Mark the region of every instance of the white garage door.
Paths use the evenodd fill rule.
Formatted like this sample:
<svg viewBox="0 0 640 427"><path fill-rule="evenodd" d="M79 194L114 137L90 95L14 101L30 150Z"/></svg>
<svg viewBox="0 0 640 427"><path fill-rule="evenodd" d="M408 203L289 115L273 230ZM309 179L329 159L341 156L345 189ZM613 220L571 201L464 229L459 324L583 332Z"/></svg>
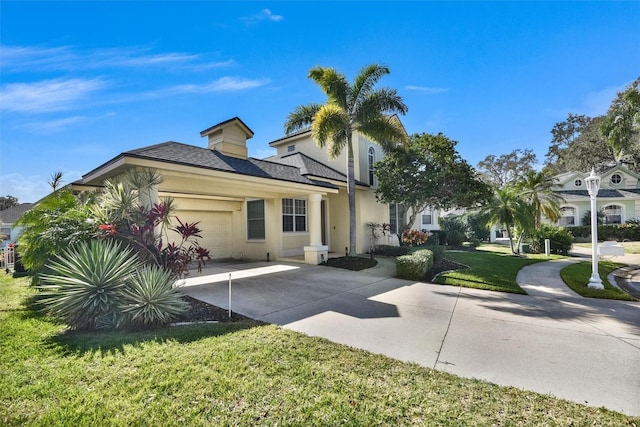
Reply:
<svg viewBox="0 0 640 427"><path fill-rule="evenodd" d="M182 223L188 222L189 224L194 223L199 221L198 227L202 230L200 234L202 238L198 239L200 246L209 250L210 254L213 259L228 258L232 256L232 247L231 243L232 229L231 212L225 212L189 211L183 210L175 213Z"/></svg>

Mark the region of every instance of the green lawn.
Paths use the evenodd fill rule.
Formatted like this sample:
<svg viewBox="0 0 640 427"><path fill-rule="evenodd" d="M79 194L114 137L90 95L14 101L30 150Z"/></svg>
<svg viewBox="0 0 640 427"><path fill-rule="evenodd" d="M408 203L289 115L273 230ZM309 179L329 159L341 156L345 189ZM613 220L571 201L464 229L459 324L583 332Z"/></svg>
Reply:
<svg viewBox="0 0 640 427"><path fill-rule="evenodd" d="M257 322L185 326L148 332L76 334L64 333L64 328L34 314L21 303L32 293L23 279L15 281L2 274L0 283L0 426L80 426L301 425L490 425L539 426L594 425L605 426L640 425L640 418L586 406L535 393L459 377L380 356Z"/></svg>
<svg viewBox="0 0 640 427"><path fill-rule="evenodd" d="M434 283L497 291L526 294L516 283L516 277L519 270L526 265L551 259L559 258L559 256L553 256L547 257L543 254L528 254L524 257L518 257L511 255L509 247L501 245L482 245L477 251L469 252L459 252L449 251L445 253L444 257L453 261L469 266L469 269L457 270L443 273L436 277Z"/></svg>
<svg viewBox="0 0 640 427"><path fill-rule="evenodd" d="M592 266L591 262L582 262L570 265L562 269L560 273L563 280L569 287L577 293L585 297L594 298L623 300L636 301L633 297L610 284L607 278L608 274L617 269L626 265L609 261L598 261L598 272L605 288L604 290L591 289L587 285L591 276L592 270Z"/></svg>

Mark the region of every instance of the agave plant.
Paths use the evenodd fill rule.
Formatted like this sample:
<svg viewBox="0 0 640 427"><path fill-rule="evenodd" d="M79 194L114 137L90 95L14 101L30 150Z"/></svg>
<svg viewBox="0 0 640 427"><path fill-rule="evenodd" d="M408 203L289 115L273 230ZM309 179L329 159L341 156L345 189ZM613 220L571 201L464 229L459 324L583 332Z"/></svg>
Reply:
<svg viewBox="0 0 640 427"><path fill-rule="evenodd" d="M122 289L123 301L121 308L126 324L133 327L155 327L168 324L173 318L183 313L189 308L182 294L174 285L175 281L173 277L172 272L156 265L140 268L130 279L126 287Z"/></svg>
<svg viewBox="0 0 640 427"><path fill-rule="evenodd" d="M43 284L39 287L43 292L41 302L47 312L75 329L93 329L117 326L119 321L119 307L122 303L122 289L128 279L132 276L139 264L133 252L112 240L93 240L89 242L84 242L66 249L58 258L47 265L50 274L42 274Z"/></svg>

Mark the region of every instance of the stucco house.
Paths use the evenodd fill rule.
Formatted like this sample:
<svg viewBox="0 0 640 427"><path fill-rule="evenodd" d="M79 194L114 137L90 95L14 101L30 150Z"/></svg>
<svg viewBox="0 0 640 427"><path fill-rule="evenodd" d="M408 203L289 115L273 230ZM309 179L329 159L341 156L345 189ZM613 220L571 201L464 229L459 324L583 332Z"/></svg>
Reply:
<svg viewBox="0 0 640 427"><path fill-rule="evenodd" d="M172 196L177 207L176 216L183 222L200 221L202 232L201 246L207 248L214 258L278 259L296 257L312 264L317 264L328 258L328 252L344 253L349 244L348 209L345 153L334 161L329 160L325 149L317 147L308 130L270 142L270 146L278 150L276 155L264 160L249 157L246 142L255 134L240 118L236 117L203 130L200 135L208 140L207 146L195 146L171 141L135 149L122 153L84 175L73 187L78 190L97 188L108 178L116 176L131 168L153 168L162 176L163 180L156 190L156 197ZM358 133L353 138L355 164L357 216L357 253L365 252L369 246L368 222L389 223L390 207L377 202L374 191L373 163L383 155L381 147Z"/></svg>
<svg viewBox="0 0 640 427"><path fill-rule="evenodd" d="M640 175L621 165L617 165L600 172L601 182L596 199L598 210L604 212L604 224L624 224L627 220L640 219ZM568 172L555 176L558 187L558 192L566 202L561 206L562 216L557 225L569 227L583 225L582 220L585 214L590 211L590 197L585 184L585 178L589 176L589 172Z"/></svg>
<svg viewBox="0 0 640 427"><path fill-rule="evenodd" d="M4 247L10 243L14 243L20 234L22 227L14 225L18 219L33 206L33 203L21 203L1 211L0 212L0 235L4 236L0 243L0 247Z"/></svg>

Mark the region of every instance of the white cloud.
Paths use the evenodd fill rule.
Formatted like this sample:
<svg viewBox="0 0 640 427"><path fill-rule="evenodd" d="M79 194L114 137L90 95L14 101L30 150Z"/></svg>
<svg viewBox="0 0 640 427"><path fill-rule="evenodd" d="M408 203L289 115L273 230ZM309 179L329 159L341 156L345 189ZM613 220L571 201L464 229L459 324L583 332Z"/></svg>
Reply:
<svg viewBox="0 0 640 427"><path fill-rule="evenodd" d="M51 120L47 121L41 121L31 122L23 126L25 128L34 133L43 134L50 134L60 132L73 125L82 122L86 120L86 116L73 116L64 118Z"/></svg>
<svg viewBox="0 0 640 427"><path fill-rule="evenodd" d="M411 91L427 94L433 94L446 92L450 90L449 88L428 87L412 85L406 85L405 88L406 90Z"/></svg>
<svg viewBox="0 0 640 427"><path fill-rule="evenodd" d="M247 17L243 17L240 19L246 23L257 23L263 21L267 21L278 22L283 20L284 18L283 16L274 14L268 9L262 9L259 14Z"/></svg>
<svg viewBox="0 0 640 427"><path fill-rule="evenodd" d="M87 50L75 49L70 46L63 46L50 48L33 46L0 46L0 57L2 61L4 70L17 71L50 70L67 71L112 68L129 68L178 65L192 69L200 69L204 70L214 68L227 67L234 64L234 60L218 61L209 61L201 54L174 52L155 54L148 53L148 49L134 47L122 48Z"/></svg>
<svg viewBox="0 0 640 427"><path fill-rule="evenodd" d="M48 183L52 174L46 176L36 175L26 176L16 173L9 174L0 175L0 195L4 196L9 195L16 197L20 203L36 202L50 193L52 190ZM63 180L62 184L65 185L81 178L82 173L75 171L63 171ZM52 170L51 173L56 172Z"/></svg>
<svg viewBox="0 0 640 427"><path fill-rule="evenodd" d="M598 91L594 91L589 93L584 97L582 110L585 114L593 117L606 114L613 100L615 99L617 92L624 90L625 86L610 86Z"/></svg>
<svg viewBox="0 0 640 427"><path fill-rule="evenodd" d="M162 91L162 90L154 93L155 96L182 94L202 93L221 92L232 92L245 90L263 86L269 83L269 81L265 79L260 80L240 78L238 77L223 77L206 84L200 84L178 85Z"/></svg>
<svg viewBox="0 0 640 427"><path fill-rule="evenodd" d="M100 79L89 79L74 78L70 79L55 79L29 83L9 83L0 88L0 110L33 113L60 111L73 108L77 102L106 87L106 83Z"/></svg>

